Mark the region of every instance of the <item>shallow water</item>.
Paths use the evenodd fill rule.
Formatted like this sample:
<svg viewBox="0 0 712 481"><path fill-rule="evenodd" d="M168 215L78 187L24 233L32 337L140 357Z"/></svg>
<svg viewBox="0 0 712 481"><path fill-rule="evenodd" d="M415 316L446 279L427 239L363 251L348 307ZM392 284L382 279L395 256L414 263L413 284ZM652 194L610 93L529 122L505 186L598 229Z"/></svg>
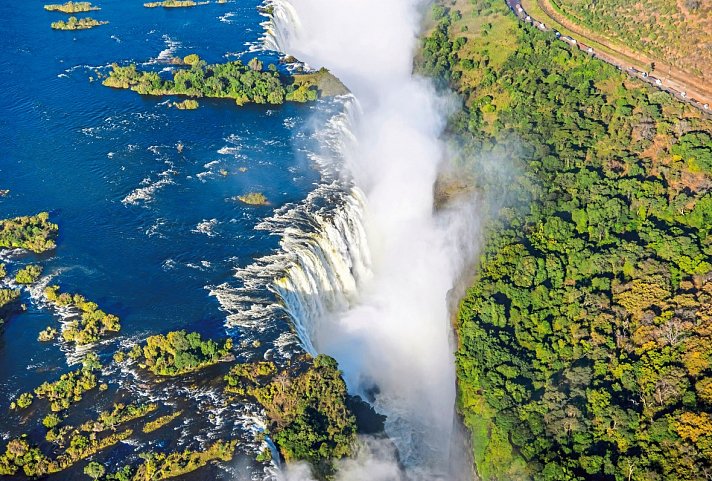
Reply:
<svg viewBox="0 0 712 481"><path fill-rule="evenodd" d="M211 337L225 337L226 313L211 293L217 285L240 287L234 269L251 265L255 259L278 250L279 238L255 227L285 205L302 202L321 179L311 154L318 149L320 119L328 119L339 107L335 104L236 107L230 100L201 100L199 110L183 111L167 107L165 100L107 88L90 79L113 62L136 62L148 68L167 68L162 59L196 53L211 63L237 58L259 43L262 30L256 0L243 0L184 9L145 9L140 1L103 0L98 3L102 10L85 14L110 24L86 31L52 31L49 24L68 15L42 10L42 2L0 2L0 16L5 19L0 38L0 85L0 188L12 191L0 201L1 218L47 211L61 229L57 249L48 256L20 255L7 257L9 275L25 263L41 263L50 279L66 292L78 292L122 319L122 333L94 348L106 362L119 344L176 329L197 330ZM47 325L58 327L58 316L37 297L22 291L28 310L13 317L0 330L0 409L6 410L12 397L76 367L60 343L38 343L36 334ZM202 438L218 438L221 431L240 430L246 425L237 406L213 419L191 415L158 432L152 440L136 439L107 451L101 457L120 461L146 442L171 449L194 444ZM86 416L106 408L129 388L138 393L142 384L130 373L106 373L102 380L111 382L109 392L90 394L76 408ZM11 414L0 418L0 432L4 438L31 431L38 441L43 435L38 411L27 417ZM210 406L210 380L220 375L220 366L206 376L184 381L192 408ZM270 201L270 206L247 206L229 198L252 191L263 192ZM180 404L170 393L180 389L180 384L146 389L146 393ZM86 479L77 469L54 476L63 479ZM200 474L212 479L225 469L209 468ZM236 462L234 469L248 477L252 471ZM267 61L275 61L275 53L257 52ZM229 332L239 342L244 332L232 328ZM283 321L278 330L290 331ZM185 430L173 430L185 422Z"/></svg>

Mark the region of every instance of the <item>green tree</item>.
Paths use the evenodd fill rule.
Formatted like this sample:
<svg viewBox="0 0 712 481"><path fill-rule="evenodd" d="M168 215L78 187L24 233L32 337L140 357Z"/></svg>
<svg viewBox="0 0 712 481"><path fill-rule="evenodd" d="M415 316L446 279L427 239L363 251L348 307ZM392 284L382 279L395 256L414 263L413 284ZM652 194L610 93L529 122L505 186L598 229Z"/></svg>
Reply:
<svg viewBox="0 0 712 481"><path fill-rule="evenodd" d="M103 465L97 462L91 461L84 469L84 473L90 477L94 480L96 480L105 475L105 469Z"/></svg>

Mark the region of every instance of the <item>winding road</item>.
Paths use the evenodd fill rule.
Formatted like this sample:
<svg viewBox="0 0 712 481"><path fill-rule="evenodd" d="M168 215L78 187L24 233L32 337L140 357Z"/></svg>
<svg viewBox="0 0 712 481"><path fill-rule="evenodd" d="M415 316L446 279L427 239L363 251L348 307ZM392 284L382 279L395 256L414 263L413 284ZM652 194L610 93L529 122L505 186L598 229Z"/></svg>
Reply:
<svg viewBox="0 0 712 481"><path fill-rule="evenodd" d="M536 19L532 17L531 13L527 12L519 0L505 0L511 11L522 21L530 24L544 31L553 31L559 39L612 65L632 76L644 81L657 88L673 95L679 99L699 109L708 116L712 116L712 86L708 86L696 79L692 79L683 72L659 62L647 58L637 52L631 51L622 52L620 47L613 45L601 38L585 33L584 29L574 24L555 12L547 0L533 0L548 18ZM650 64L652 60L656 62L655 76L650 75L636 66L642 64ZM554 28L547 26L545 22L555 25L561 25L576 36L563 35ZM596 50L592 45L602 45L607 51ZM631 59L637 60L636 65ZM663 72L669 72L666 76Z"/></svg>

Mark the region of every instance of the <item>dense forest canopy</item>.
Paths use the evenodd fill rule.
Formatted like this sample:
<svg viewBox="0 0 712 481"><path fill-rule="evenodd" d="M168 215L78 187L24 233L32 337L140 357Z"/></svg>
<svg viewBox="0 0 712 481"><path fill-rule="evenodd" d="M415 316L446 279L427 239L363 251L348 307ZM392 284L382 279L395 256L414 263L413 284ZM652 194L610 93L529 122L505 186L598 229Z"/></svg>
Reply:
<svg viewBox="0 0 712 481"><path fill-rule="evenodd" d="M450 138L462 149L462 165L474 171L476 187L487 194L490 219L476 278L462 303L458 319L459 408L470 430L478 472L484 480L703 480L712 477L712 192L712 123L695 110L556 39L554 35L517 22L503 2L492 0L460 0L435 6L431 30L423 44L419 69L460 93L465 104L449 123Z"/></svg>

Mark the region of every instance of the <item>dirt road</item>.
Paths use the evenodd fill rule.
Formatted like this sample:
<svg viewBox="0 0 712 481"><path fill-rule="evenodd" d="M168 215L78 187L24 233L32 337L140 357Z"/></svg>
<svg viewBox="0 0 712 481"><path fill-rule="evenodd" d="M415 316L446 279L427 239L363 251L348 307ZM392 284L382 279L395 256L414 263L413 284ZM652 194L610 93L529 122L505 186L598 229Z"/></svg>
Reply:
<svg viewBox="0 0 712 481"><path fill-rule="evenodd" d="M508 6L520 20L529 23L542 30L552 30L557 31L556 27L559 26L573 34L567 37L557 33L560 39L619 68L629 74L639 78L662 90L666 91L683 101L687 102L712 116L712 86L678 69L634 51L617 45L581 26L576 24L557 12L548 0L529 0L536 3L547 18L535 18L531 13L526 11L519 0L505 0ZM649 65L654 62L655 66L655 71L651 74L642 70L640 65ZM605 51L595 47L599 45L603 46Z"/></svg>

